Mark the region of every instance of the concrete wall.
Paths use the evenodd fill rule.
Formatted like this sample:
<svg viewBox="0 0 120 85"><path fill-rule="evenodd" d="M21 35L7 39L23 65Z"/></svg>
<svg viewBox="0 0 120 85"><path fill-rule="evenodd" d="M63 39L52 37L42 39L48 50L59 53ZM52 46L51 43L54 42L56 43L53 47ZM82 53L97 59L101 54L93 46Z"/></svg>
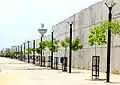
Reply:
<svg viewBox="0 0 120 85"><path fill-rule="evenodd" d="M69 36L69 26L67 22L74 22L73 25L73 40L78 36L80 37L81 41L84 46L84 48L75 52L72 52L72 67L76 67L80 68L91 69L92 61L92 56L94 56L96 51L96 55L99 56L100 56L100 71L106 71L106 67L107 59L106 61L107 55L107 45L95 46L91 47L88 44L88 37L90 28L94 25L99 24L99 22L103 21L108 19L108 9L105 5L105 2L113 1L119 3L115 5L112 11L113 17L113 19L120 19L120 9L119 11L120 5L120 0L104 0L89 7L73 15L57 24L53 26L54 32L54 38L61 40L65 39L66 36ZM118 71L120 74L120 67L119 63L120 59L119 55L120 55L120 36L116 36L112 35L111 58L111 72L115 73L116 72ZM63 57L65 52L64 53L64 49L60 49L60 51L55 53L54 52L54 57ZM43 42L45 40L51 40L51 34L47 35L49 36L44 36L43 38ZM44 54L45 56L49 56L50 54L50 52L49 51L45 51ZM36 47L40 46L39 45L40 39L37 39L36 42ZM69 54L69 50L67 50L66 55L68 58ZM32 43L33 41L30 42L30 47L32 47L33 43ZM26 43L26 49L28 45ZM95 49L96 46L96 50Z"/></svg>
<svg viewBox="0 0 120 85"><path fill-rule="evenodd" d="M78 50L77 52L73 52L72 57L72 66L75 67L83 68L87 69L91 69L92 62L92 56L94 56L95 54L95 46L91 47L88 44L88 37L90 28L94 25L97 24L102 21L107 20L108 16L108 9L105 5L105 2L109 2L111 0L104 0L87 8L83 10L78 13L77 13L72 16L71 16L65 20L59 23L54 26L53 25L54 33L54 37L57 39L63 40L66 36L69 36L69 26L67 22L71 22L72 21L74 22L73 27L73 39L75 39L75 37L79 36L84 47L82 50ZM120 73L120 64L119 66L120 56L119 58L120 52L119 54L120 48L117 46L120 46L120 40L119 36L116 36L112 35L112 40L111 57L111 72L116 72L118 70ZM107 59L106 61L107 53L107 45L103 45L99 46L96 46L96 55L101 56L100 57L100 71L106 71L106 67ZM113 18L115 19L119 19L120 14L119 14L120 12L119 7L120 9L120 4L116 4L118 5L115 5L112 12L113 12ZM60 51L55 54L55 55L60 57L63 56L64 56L64 49L61 49ZM118 0L114 0L114 2L120 3L120 1ZM68 56L69 49L67 52L67 58Z"/></svg>

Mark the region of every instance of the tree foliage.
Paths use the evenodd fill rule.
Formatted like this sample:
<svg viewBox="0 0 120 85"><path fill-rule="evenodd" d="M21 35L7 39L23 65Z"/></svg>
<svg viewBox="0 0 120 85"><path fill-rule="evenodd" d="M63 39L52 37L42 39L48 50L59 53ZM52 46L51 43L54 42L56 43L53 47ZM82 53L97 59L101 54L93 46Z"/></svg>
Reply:
<svg viewBox="0 0 120 85"><path fill-rule="evenodd" d="M72 49L73 51L77 51L78 49L82 49L83 47L82 43L81 42L79 37L76 37L76 39L72 41Z"/></svg>
<svg viewBox="0 0 120 85"><path fill-rule="evenodd" d="M55 40L55 38L52 45L52 41L46 41L47 45L47 47L50 51L55 52L57 52L58 51L60 47L59 42L59 40Z"/></svg>
<svg viewBox="0 0 120 85"><path fill-rule="evenodd" d="M15 52L14 51L10 51L5 54L8 56L15 56Z"/></svg>
<svg viewBox="0 0 120 85"><path fill-rule="evenodd" d="M115 35L120 35L120 20L112 20L111 22L105 21L101 22L101 23L100 27L104 29L111 29L112 33Z"/></svg>
<svg viewBox="0 0 120 85"><path fill-rule="evenodd" d="M26 51L27 51L26 54L31 54L33 49L31 48L27 48Z"/></svg>
<svg viewBox="0 0 120 85"><path fill-rule="evenodd" d="M39 55L41 51L39 47L34 50L36 51Z"/></svg>
<svg viewBox="0 0 120 85"><path fill-rule="evenodd" d="M76 39L72 41L72 50L75 51L79 49L82 49L83 47L83 45L82 45L79 37L76 37ZM64 39L66 40L61 40L61 46L64 48L66 48L70 46L70 37L68 36Z"/></svg>
<svg viewBox="0 0 120 85"><path fill-rule="evenodd" d="M61 42L60 42L62 47L65 48L67 48L69 45L70 39L67 35L67 37L65 37L65 40L61 40Z"/></svg>
<svg viewBox="0 0 120 85"><path fill-rule="evenodd" d="M91 28L88 41L89 45L93 46L94 45L102 45L107 43L106 36L106 29L100 28L99 26L95 25L95 26Z"/></svg>
<svg viewBox="0 0 120 85"><path fill-rule="evenodd" d="M112 20L111 22L107 21L104 21L97 25L93 26L90 30L89 38L88 41L89 45L93 46L94 45L103 45L107 43L106 34L107 36L107 31L109 28L110 30L111 28L112 34L116 35L120 35L120 21L118 20Z"/></svg>
<svg viewBox="0 0 120 85"><path fill-rule="evenodd" d="M40 50L46 50L47 42L48 41L43 41L39 43L39 45L40 47L39 46Z"/></svg>
<svg viewBox="0 0 120 85"><path fill-rule="evenodd" d="M39 42L39 47L34 50L39 54L40 54L41 50L46 50L47 45L47 41L41 41L43 42Z"/></svg>

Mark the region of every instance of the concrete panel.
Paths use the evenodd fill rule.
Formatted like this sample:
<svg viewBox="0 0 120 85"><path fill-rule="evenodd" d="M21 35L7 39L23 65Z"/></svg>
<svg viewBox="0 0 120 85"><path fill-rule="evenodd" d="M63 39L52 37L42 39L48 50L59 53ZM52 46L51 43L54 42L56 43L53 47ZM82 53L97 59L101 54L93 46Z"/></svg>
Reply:
<svg viewBox="0 0 120 85"><path fill-rule="evenodd" d="M115 68L114 69L115 73L118 71L120 75L120 64L119 66L120 62L120 48L118 47L116 48L115 49L115 57L114 55L115 59L114 57L115 62L114 60L115 66L114 64Z"/></svg>
<svg viewBox="0 0 120 85"><path fill-rule="evenodd" d="M102 48L101 52L102 50L102 53L100 59L100 71L106 72L107 60L107 49L106 48Z"/></svg>

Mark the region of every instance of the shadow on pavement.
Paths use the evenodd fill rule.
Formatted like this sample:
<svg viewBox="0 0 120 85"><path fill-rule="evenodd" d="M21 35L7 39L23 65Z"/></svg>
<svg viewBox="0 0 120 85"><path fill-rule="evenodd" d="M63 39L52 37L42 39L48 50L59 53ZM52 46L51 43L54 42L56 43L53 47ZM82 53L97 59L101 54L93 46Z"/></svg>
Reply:
<svg viewBox="0 0 120 85"><path fill-rule="evenodd" d="M96 81L105 81L107 79L87 79L85 80Z"/></svg>
<svg viewBox="0 0 120 85"><path fill-rule="evenodd" d="M85 73L83 72L79 72L75 71L77 72L71 72L71 74L76 74Z"/></svg>
<svg viewBox="0 0 120 85"><path fill-rule="evenodd" d="M119 84L120 85L120 82L110 82L110 84Z"/></svg>

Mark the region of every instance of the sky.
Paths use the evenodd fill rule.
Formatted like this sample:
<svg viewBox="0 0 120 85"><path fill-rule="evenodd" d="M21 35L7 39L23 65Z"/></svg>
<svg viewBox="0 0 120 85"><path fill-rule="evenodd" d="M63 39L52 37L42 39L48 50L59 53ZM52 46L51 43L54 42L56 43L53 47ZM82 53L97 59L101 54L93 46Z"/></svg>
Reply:
<svg viewBox="0 0 120 85"><path fill-rule="evenodd" d="M51 30L52 26L53 26L61 21L62 21L76 13L79 12L84 9L88 7L93 4L97 3L98 2L102 0L0 0L0 40L0 50L3 48L8 48L12 46L15 46L20 45L26 41L27 40L31 40L40 38L40 34L38 32L38 28L41 28L41 23L44 23L44 27L49 30L48 31L46 34L49 34Z"/></svg>

